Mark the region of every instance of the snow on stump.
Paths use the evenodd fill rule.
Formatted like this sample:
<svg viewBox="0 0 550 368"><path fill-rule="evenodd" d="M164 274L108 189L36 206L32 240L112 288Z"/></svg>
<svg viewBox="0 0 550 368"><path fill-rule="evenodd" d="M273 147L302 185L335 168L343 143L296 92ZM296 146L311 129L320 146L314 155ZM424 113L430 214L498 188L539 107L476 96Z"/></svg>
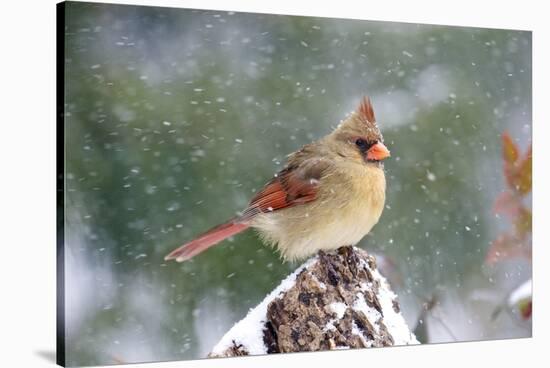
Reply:
<svg viewBox="0 0 550 368"><path fill-rule="evenodd" d="M359 248L353 247L341 247L337 251L328 253L322 252L307 261L289 276L243 319L234 325L222 338L209 355L209 357L222 357L305 351L313 351L418 344L415 336L410 330L401 314L396 295L391 290L387 281L377 270L375 258Z"/></svg>

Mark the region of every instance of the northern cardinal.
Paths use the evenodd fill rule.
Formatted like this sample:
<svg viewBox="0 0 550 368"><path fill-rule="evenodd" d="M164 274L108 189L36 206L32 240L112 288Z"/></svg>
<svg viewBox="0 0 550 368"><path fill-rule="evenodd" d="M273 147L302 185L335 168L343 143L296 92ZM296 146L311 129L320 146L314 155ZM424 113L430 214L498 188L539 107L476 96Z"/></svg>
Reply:
<svg viewBox="0 0 550 368"><path fill-rule="evenodd" d="M358 243L378 221L384 208L386 184L382 160L390 156L390 152L383 143L383 137L376 123L373 109L369 98L364 96L357 110L350 114L333 132L289 155L285 167L255 195L242 213L225 223L215 227L176 249L166 256L165 260L174 259L179 262L187 260L225 239L252 227L259 231L262 239L272 245L276 246L285 260L294 260L307 257L321 250L329 250Z"/></svg>

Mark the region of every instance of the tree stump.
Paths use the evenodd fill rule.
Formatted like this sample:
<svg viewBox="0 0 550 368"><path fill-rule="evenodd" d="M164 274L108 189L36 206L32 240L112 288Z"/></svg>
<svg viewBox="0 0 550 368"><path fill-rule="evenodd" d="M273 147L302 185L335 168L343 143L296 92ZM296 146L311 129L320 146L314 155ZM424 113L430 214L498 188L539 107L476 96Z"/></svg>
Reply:
<svg viewBox="0 0 550 368"><path fill-rule="evenodd" d="M222 357L305 351L312 351L419 344L402 317L396 295L392 292L387 281L377 270L375 258L357 247L341 247L337 251L328 253L322 252L307 261L289 276L243 319L234 325L222 338L209 355L209 357Z"/></svg>

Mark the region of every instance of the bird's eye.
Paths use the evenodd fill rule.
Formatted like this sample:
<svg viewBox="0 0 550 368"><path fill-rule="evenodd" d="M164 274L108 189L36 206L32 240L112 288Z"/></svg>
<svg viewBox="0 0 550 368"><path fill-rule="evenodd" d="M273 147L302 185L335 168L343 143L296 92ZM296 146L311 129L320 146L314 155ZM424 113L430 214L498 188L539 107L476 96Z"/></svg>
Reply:
<svg viewBox="0 0 550 368"><path fill-rule="evenodd" d="M369 145L368 143L365 139L359 138L355 141L356 146L363 152L367 151L368 147L369 149Z"/></svg>

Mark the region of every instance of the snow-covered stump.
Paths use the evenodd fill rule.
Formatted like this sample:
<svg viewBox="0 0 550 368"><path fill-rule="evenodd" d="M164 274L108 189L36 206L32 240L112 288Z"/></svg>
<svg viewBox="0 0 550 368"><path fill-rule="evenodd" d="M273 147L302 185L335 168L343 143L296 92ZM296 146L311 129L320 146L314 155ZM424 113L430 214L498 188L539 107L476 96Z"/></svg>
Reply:
<svg viewBox="0 0 550 368"><path fill-rule="evenodd" d="M289 352L326 350L418 344L414 335L410 330L401 314L396 295L391 290L387 281L377 270L375 258L359 248L353 247L343 247L334 252L328 253L321 252L307 261L289 276L243 319L233 326L213 349L208 357L220 357Z"/></svg>

